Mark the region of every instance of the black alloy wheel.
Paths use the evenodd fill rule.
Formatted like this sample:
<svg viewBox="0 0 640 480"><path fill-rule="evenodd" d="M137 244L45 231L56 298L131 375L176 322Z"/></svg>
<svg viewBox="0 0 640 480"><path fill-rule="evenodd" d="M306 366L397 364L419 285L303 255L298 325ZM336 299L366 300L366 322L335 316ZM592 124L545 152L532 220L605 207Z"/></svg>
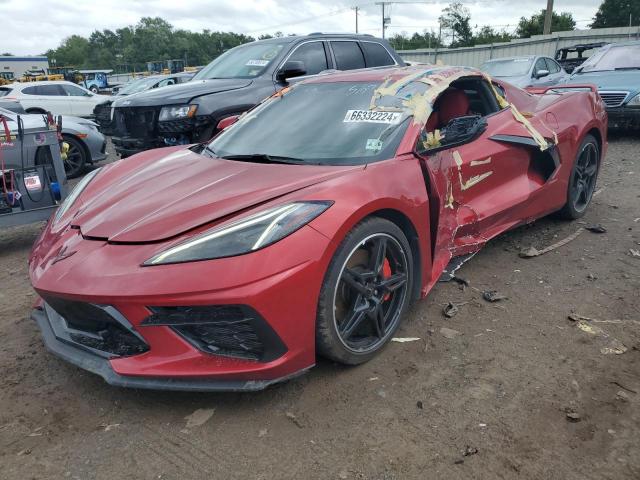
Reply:
<svg viewBox="0 0 640 480"><path fill-rule="evenodd" d="M576 219L582 217L586 211L592 199L595 190L600 159L599 145L596 139L591 135L587 135L580 145L578 152L569 180L567 202L559 213L561 217L569 219Z"/></svg>
<svg viewBox="0 0 640 480"><path fill-rule="evenodd" d="M80 141L64 134L63 139L69 146L66 159L64 161L64 166L67 178L74 178L81 174L84 169L87 159L87 155L85 147L80 142Z"/></svg>
<svg viewBox="0 0 640 480"><path fill-rule="evenodd" d="M392 222L379 218L371 218L356 226L339 247L326 275L319 302L317 329L317 347L322 355L346 364L358 364L367 361L385 345L399 326L402 316L410 302L412 282L413 260L411 249L403 232Z"/></svg>

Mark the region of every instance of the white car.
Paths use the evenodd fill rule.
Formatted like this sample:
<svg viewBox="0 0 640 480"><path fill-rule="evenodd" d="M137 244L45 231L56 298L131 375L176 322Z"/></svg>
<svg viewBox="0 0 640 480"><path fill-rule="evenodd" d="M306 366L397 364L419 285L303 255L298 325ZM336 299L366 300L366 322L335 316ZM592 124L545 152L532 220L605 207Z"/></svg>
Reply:
<svg viewBox="0 0 640 480"><path fill-rule="evenodd" d="M16 83L0 86L0 98L18 100L28 113L44 113L49 111L56 115L70 115L80 117L92 117L95 106L109 100L109 97L95 94L88 90L71 82L65 81L40 81L38 82Z"/></svg>

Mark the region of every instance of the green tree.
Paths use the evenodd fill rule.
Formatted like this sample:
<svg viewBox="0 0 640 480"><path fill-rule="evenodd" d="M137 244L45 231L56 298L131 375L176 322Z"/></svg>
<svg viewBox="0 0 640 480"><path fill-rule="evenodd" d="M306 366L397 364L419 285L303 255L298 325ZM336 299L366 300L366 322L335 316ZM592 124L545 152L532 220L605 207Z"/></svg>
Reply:
<svg viewBox="0 0 640 480"><path fill-rule="evenodd" d="M13 53L3 52L5 53L1 53L0 56L16 56L12 54Z"/></svg>
<svg viewBox="0 0 640 480"><path fill-rule="evenodd" d="M425 48L434 48L443 46L439 42L437 37L434 33L426 31L422 33L415 32L410 38L406 32L404 32L395 34L388 39L393 48L399 50L409 50Z"/></svg>
<svg viewBox="0 0 640 480"><path fill-rule="evenodd" d="M640 1L636 0L604 0L600 6L594 17L593 22L589 27L593 28L618 27L629 26L630 20L632 26L636 26L640 25Z"/></svg>
<svg viewBox="0 0 640 480"><path fill-rule="evenodd" d="M62 44L57 49L47 51L46 55L50 60L55 59L56 65L63 66L70 66L81 67L85 66L87 60L90 47L89 42L87 39L78 35L73 35L63 40Z"/></svg>
<svg viewBox="0 0 640 480"><path fill-rule="evenodd" d="M470 11L460 2L452 2L448 7L443 10L443 15L439 18L443 28L450 30L452 36L451 47L460 47L473 45L473 34L470 23Z"/></svg>
<svg viewBox="0 0 640 480"><path fill-rule="evenodd" d="M110 30L95 31L87 38L76 36L69 37L58 48L50 50L46 53L50 60L55 59L58 66L73 66L77 68L111 68L120 71L137 71L146 70L148 61L164 61L172 59L185 59L188 65L205 65L225 51L243 43L253 41L252 37L231 32L212 32L208 30L201 32L192 32L175 28L169 23L161 18L144 17L137 24L112 31Z"/></svg>
<svg viewBox="0 0 640 480"><path fill-rule="evenodd" d="M546 9L542 9L539 14L535 14L528 18L522 16L517 27L516 33L519 38L528 38L534 35L538 35L543 34ZM576 24L571 13L567 12L563 12L559 14L552 12L552 20L551 31L566 31L575 29Z"/></svg>
<svg viewBox="0 0 640 480"><path fill-rule="evenodd" d="M514 36L504 30L498 31L494 29L490 26L484 26L480 28L477 34L474 35L473 40L474 45L495 43L504 42L509 42Z"/></svg>

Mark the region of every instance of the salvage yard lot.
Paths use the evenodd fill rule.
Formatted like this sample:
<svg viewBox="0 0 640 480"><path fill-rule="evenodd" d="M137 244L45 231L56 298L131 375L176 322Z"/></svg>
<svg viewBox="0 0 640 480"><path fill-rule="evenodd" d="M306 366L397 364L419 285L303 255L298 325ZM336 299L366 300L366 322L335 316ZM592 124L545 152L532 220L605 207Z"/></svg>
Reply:
<svg viewBox="0 0 640 480"><path fill-rule="evenodd" d="M368 364L349 369L321 360L306 376L255 394L199 394L124 390L107 386L102 379L55 358L44 350L36 325L27 317L35 296L29 284L26 261L40 224L0 232L0 466L0 478L48 479L319 478L359 479L458 478L611 479L640 478L640 260L631 253L640 249L640 141L636 137L612 137L599 182L599 191L582 222L566 222L547 218L519 228L492 241L457 273L471 284L463 290L454 282L438 284L426 300L415 304L396 336L421 338L407 343L393 342ZM541 249L571 235L582 226L599 223L608 230L604 233L584 232L569 243L539 257L523 259L517 253L531 246ZM481 299L483 290L495 290L508 298L494 304ZM459 312L448 320L441 311L449 301L458 304ZM577 322L567 319L572 312L590 319Z"/></svg>

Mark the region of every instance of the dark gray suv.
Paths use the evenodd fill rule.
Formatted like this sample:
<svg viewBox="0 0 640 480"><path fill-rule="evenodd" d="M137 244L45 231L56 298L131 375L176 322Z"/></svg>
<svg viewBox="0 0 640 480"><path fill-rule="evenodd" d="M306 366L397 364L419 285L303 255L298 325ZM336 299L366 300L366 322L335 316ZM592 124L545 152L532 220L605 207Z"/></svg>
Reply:
<svg viewBox="0 0 640 480"><path fill-rule="evenodd" d="M403 61L385 40L366 35L317 34L305 36L294 36L257 41L236 47L226 52L201 70L190 82L168 88L160 88L113 101L112 119L115 125L113 142L118 153L124 157L148 149L171 145L186 144L206 141L215 134L218 122L225 117L239 114L251 108L286 85L290 79L314 75L327 70L346 70L394 65L405 65Z"/></svg>

